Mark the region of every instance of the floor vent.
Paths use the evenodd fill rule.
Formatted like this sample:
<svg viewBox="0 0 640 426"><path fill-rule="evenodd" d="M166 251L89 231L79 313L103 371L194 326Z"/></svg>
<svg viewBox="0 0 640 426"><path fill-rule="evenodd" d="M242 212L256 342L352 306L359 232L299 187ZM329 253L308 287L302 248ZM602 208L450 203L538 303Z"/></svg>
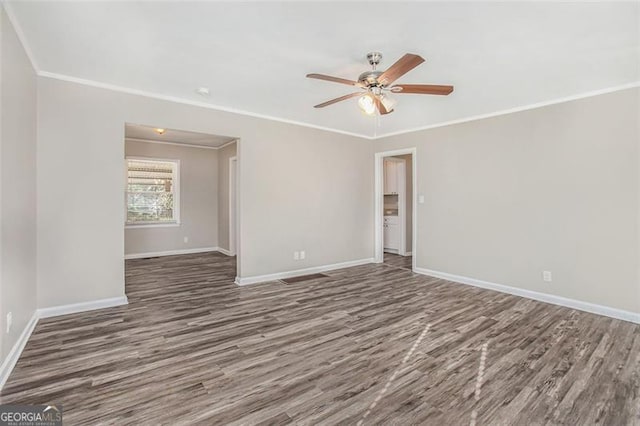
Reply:
<svg viewBox="0 0 640 426"><path fill-rule="evenodd" d="M315 273L317 274L313 274L283 279L280 281L282 281L287 284L292 284L301 282L311 280L322 278L328 278L329 276L325 274L319 273Z"/></svg>

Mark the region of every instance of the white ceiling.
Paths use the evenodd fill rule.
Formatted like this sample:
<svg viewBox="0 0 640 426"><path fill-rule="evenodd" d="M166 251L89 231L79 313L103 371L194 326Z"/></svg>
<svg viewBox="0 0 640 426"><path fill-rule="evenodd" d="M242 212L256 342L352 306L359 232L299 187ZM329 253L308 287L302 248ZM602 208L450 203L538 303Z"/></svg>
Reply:
<svg viewBox="0 0 640 426"><path fill-rule="evenodd" d="M161 135L156 132L154 127L127 123L125 125L125 138L130 139L136 139L175 143L211 147L217 148L236 139L232 137L205 134L201 133L170 129L165 129L165 132Z"/></svg>
<svg viewBox="0 0 640 426"><path fill-rule="evenodd" d="M640 3L588 2L581 3L529 2L404 3L388 2L66 2L44 2L10 2L10 11L23 34L39 70L218 106L367 136L383 135L574 96L640 81ZM374 49L385 54L380 68L385 68L406 52L421 54L427 61L397 81L401 83L453 84L456 90L449 96L397 95L399 102L394 113L379 119L361 115L354 99L319 110L311 106L353 91L349 86L304 78L307 73L316 72L352 79L369 67L363 55ZM211 87L211 94L207 99L195 94L196 87Z"/></svg>

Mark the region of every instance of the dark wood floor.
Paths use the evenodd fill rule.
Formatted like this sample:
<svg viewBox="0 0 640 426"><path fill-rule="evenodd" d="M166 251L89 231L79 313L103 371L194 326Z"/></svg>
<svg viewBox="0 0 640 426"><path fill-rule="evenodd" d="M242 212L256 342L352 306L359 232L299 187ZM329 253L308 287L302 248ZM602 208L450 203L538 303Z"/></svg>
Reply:
<svg viewBox="0 0 640 426"><path fill-rule="evenodd" d="M384 253L383 262L388 265L396 267L405 269L412 270L412 256L403 256L395 254L389 253Z"/></svg>
<svg viewBox="0 0 640 426"><path fill-rule="evenodd" d="M216 253L126 261L128 306L43 320L39 323L0 398L1 403L62 403L67 424L398 424L469 425L596 424L617 425L640 424L640 326L582 312L414 274L391 264L364 265L287 283L281 281L245 287L233 285L234 260Z"/></svg>

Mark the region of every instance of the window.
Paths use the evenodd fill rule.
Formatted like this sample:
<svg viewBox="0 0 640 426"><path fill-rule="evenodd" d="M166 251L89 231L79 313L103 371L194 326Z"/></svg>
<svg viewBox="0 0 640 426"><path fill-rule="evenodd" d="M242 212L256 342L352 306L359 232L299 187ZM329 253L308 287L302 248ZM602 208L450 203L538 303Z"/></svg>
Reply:
<svg viewBox="0 0 640 426"><path fill-rule="evenodd" d="M126 223L130 225L161 224L179 224L179 162L175 160L164 160L133 158L126 159L127 171L126 206L127 210Z"/></svg>

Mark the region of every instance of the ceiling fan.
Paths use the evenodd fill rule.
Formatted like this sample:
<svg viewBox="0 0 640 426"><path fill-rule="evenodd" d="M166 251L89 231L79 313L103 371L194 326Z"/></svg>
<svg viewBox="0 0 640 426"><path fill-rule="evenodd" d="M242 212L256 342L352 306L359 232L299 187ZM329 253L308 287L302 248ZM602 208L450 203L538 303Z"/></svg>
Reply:
<svg viewBox="0 0 640 426"><path fill-rule="evenodd" d="M367 53L367 58L372 69L361 74L356 81L315 73L309 74L305 77L340 83L358 87L364 90L333 99L314 106L314 108L322 108L355 97L360 97L358 104L365 114L372 115L377 111L382 115L393 112L396 101L388 96L389 92L396 94L414 94L447 95L453 91L453 86L445 85L405 84L392 85L397 79L424 62L424 58L414 54L406 54L384 72L376 69L382 58L382 54L378 52Z"/></svg>

